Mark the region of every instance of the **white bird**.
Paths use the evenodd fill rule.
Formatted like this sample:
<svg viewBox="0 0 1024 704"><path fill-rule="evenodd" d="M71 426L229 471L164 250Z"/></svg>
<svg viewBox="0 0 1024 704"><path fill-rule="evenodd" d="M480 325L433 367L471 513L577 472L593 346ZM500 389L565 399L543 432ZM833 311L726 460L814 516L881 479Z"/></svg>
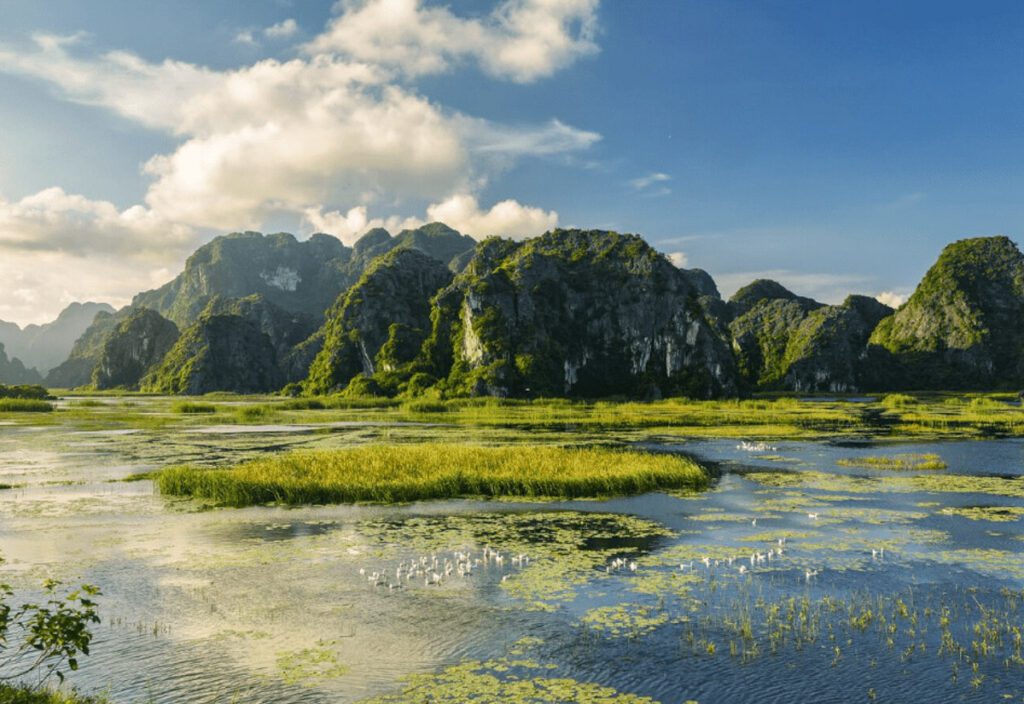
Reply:
<svg viewBox="0 0 1024 704"><path fill-rule="evenodd" d="M637 568L637 564L634 560L629 563L629 570L632 572L636 572Z"/></svg>
<svg viewBox="0 0 1024 704"><path fill-rule="evenodd" d="M807 516L810 519L814 520L818 519L818 513L808 513Z"/></svg>
<svg viewBox="0 0 1024 704"><path fill-rule="evenodd" d="M757 519L756 518L752 520L751 525L754 527L756 527L757 523Z"/></svg>

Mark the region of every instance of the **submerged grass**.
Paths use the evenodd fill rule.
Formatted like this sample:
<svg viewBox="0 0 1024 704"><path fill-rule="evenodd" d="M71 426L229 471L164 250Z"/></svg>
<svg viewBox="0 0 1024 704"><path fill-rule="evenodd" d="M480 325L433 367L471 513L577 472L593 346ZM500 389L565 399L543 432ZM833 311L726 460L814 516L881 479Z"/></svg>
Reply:
<svg viewBox="0 0 1024 704"><path fill-rule="evenodd" d="M245 506L275 502L287 504L374 502L387 503L472 496L491 497L593 497L634 494L663 489L700 489L708 484L708 474L692 460L675 456L606 449L572 449L538 446L484 447L430 443L418 445L377 445L341 450L300 451L250 461L227 469L202 469L188 465L164 469L156 479L161 493L206 499L228 506Z"/></svg>
<svg viewBox="0 0 1024 704"><path fill-rule="evenodd" d="M942 470L948 467L938 454L898 454L890 456L869 456L849 458L842 458L836 461L838 465L846 467L859 467L901 471L924 470Z"/></svg>

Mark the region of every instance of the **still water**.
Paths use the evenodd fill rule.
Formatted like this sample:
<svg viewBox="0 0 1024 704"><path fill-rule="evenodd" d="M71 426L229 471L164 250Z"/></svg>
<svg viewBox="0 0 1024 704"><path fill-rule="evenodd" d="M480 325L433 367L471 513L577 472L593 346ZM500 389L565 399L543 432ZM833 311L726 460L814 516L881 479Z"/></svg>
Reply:
<svg viewBox="0 0 1024 704"><path fill-rule="evenodd" d="M245 434L173 431L83 432L65 428L0 427L0 483L17 486L0 492L0 576L26 594L45 577L100 585L102 621L91 654L70 680L85 691L106 692L114 702L352 702L391 694L395 701L463 701L477 691L508 692L496 701L608 700L631 694L661 702L965 702L1024 701L1021 631L1024 626L1024 445L1017 440L843 446L819 441L739 445L737 440L649 442L646 449L687 453L714 464L719 476L712 490L696 496L655 494L615 500L544 503L449 501L397 506L212 509L156 495L150 481L118 481L171 461L218 462L298 445L344 443L359 427L320 429L267 426ZM946 464L945 470L876 470L866 458L933 455Z"/></svg>

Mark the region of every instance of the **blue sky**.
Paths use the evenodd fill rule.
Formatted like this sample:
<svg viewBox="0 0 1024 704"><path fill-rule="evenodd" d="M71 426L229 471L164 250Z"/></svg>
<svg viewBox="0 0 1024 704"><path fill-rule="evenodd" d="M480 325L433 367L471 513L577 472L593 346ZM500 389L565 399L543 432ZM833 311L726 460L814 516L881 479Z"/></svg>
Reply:
<svg viewBox="0 0 1024 704"><path fill-rule="evenodd" d="M397 228L438 217L474 235L534 235L555 224L638 232L663 251L713 274L726 295L758 275L775 277L799 293L835 302L849 292L908 294L944 245L960 237L1018 233L1022 220L1024 9L1012 2L792 2L533 0L486 2L256 0L240 3L103 0L0 0L0 268L10 292L0 299L0 318L25 323L49 319L70 300L99 299L119 304L174 275L191 249L221 232L240 229L330 231L350 242L372 224Z"/></svg>

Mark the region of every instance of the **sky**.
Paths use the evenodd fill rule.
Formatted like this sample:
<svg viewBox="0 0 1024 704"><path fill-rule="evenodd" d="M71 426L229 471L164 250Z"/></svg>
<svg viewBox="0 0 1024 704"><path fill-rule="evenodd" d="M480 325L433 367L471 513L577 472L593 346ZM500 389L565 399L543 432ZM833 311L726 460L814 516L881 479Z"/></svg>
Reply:
<svg viewBox="0 0 1024 704"><path fill-rule="evenodd" d="M945 244L966 237L1001 234L1017 239L1024 223L1024 9L1019 2L720 0L449 0L249 0L243 4L176 0L0 0L0 318L22 324L49 321L72 300L97 300L119 305L175 276L192 250L221 233L243 230L332 233L350 244L373 225L394 231L437 219L477 238L534 236L558 225L638 233L679 265L709 270L726 296L756 277L775 278L796 292L831 303L858 292L896 303L906 297Z"/></svg>

